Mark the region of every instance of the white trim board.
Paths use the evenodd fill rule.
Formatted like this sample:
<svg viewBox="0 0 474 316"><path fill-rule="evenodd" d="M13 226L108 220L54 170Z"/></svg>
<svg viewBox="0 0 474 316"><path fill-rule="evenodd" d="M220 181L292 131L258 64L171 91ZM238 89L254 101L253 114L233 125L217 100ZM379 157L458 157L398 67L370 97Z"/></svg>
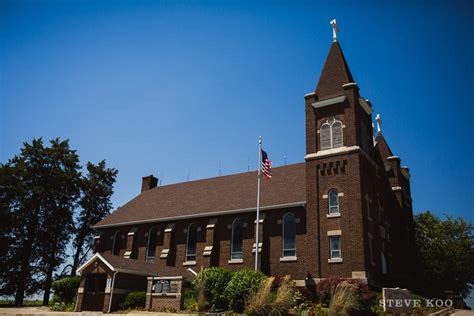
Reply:
<svg viewBox="0 0 474 316"><path fill-rule="evenodd" d="M335 104L341 103L347 99L346 95L341 95L343 96L339 96L324 100L315 102L314 101L311 105L315 108L320 108L334 104Z"/></svg>

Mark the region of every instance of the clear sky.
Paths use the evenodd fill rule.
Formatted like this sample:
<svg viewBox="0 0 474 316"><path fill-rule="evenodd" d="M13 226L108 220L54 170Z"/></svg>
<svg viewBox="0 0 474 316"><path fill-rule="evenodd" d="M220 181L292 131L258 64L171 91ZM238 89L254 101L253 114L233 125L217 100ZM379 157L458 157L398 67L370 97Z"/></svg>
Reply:
<svg viewBox="0 0 474 316"><path fill-rule="evenodd" d="M340 43L362 95L372 101L375 113L380 113L383 121L383 132L393 151L411 169L414 210L430 210L438 214L449 213L473 221L473 95L473 6L471 1L373 2L337 1L287 2L183 1L2 1L0 6L0 161L4 162L18 152L23 142L40 136L47 140L57 137L70 139L72 147L78 150L83 162L105 160L119 171L113 202L115 207L125 203L139 192L142 176L153 173L162 179L163 184L186 181L188 172L191 180L218 175L220 161L223 174L247 171L248 160L254 170L257 163L257 136L263 135L265 148L275 164L302 162L305 152L304 95L314 90L331 43L330 19L336 18L340 28Z"/></svg>

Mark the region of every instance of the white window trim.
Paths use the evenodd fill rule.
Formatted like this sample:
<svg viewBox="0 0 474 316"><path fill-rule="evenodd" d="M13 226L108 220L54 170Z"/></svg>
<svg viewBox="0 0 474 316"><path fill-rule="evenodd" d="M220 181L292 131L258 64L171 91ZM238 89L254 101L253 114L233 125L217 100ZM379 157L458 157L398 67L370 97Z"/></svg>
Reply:
<svg viewBox="0 0 474 316"><path fill-rule="evenodd" d="M280 262L293 262L297 261L297 256L288 256L284 257L280 257Z"/></svg>
<svg viewBox="0 0 474 316"><path fill-rule="evenodd" d="M340 202L339 197L341 196L337 190L336 189L332 189L328 191L328 215L339 215L340 217ZM331 193L334 192L335 192L337 197L337 212L331 212Z"/></svg>
<svg viewBox="0 0 474 316"><path fill-rule="evenodd" d="M332 149L340 148L344 147L344 134L343 129L344 131L345 126L342 122L342 121L338 120L334 117L331 118L332 122L330 124L330 119L328 119L322 124L316 133L320 135L319 140L320 138L320 147L321 147L319 151L334 150ZM341 125L341 146L335 147L334 148L333 140L334 142L333 135L333 127L336 123L340 123ZM321 129L325 125L329 126L329 132L330 148L322 149Z"/></svg>
<svg viewBox="0 0 474 316"><path fill-rule="evenodd" d="M296 257L296 216L291 212L286 212L282 219L282 247L281 258L285 258ZM295 233L294 240L295 248L293 249L285 249L284 246L285 231L284 233L285 227L285 218L291 215L294 217L295 225ZM285 251L292 251L294 250L295 255L293 256L286 256L284 255Z"/></svg>
<svg viewBox="0 0 474 316"><path fill-rule="evenodd" d="M330 234L330 232L339 232L337 231L328 231L329 243L329 256L328 263L337 263L342 262L341 236L340 232L339 234L333 233ZM333 237L339 237L339 250L332 250L331 247L331 238ZM339 257L333 257L332 253L334 252L332 251L339 251Z"/></svg>

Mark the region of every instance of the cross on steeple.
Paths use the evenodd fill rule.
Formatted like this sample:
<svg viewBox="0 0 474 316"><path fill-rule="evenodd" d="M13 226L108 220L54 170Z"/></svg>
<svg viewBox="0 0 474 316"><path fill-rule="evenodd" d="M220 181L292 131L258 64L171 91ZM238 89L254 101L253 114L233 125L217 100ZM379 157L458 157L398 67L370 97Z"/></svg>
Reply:
<svg viewBox="0 0 474 316"><path fill-rule="evenodd" d="M381 133L381 128L382 122L381 117L378 113L375 118L375 119L377 123L377 133Z"/></svg>
<svg viewBox="0 0 474 316"><path fill-rule="evenodd" d="M337 34L339 31L339 29L336 22L336 19L332 19L334 20L330 21L330 25L332 26L333 32L333 42L337 42Z"/></svg>

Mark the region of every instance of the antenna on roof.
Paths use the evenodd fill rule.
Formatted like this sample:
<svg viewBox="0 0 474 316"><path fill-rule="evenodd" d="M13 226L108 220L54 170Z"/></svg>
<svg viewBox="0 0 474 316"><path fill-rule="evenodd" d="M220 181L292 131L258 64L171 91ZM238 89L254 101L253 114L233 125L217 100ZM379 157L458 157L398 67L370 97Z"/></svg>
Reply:
<svg viewBox="0 0 474 316"><path fill-rule="evenodd" d="M218 171L220 177L221 175L221 160L219 160L219 168Z"/></svg>
<svg viewBox="0 0 474 316"><path fill-rule="evenodd" d="M286 153L284 153L284 163L285 167L287 163L286 160Z"/></svg>
<svg viewBox="0 0 474 316"><path fill-rule="evenodd" d="M187 175L187 181L189 181L190 177L190 168L188 168Z"/></svg>

